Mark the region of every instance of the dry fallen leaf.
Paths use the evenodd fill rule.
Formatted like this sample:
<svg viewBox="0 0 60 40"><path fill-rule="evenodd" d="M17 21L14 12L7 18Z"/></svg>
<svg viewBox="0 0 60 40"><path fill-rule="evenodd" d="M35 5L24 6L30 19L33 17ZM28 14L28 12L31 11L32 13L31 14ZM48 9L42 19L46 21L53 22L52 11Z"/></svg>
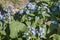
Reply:
<svg viewBox="0 0 60 40"><path fill-rule="evenodd" d="M48 20L47 24L49 27L52 22L50 21L49 21Z"/></svg>

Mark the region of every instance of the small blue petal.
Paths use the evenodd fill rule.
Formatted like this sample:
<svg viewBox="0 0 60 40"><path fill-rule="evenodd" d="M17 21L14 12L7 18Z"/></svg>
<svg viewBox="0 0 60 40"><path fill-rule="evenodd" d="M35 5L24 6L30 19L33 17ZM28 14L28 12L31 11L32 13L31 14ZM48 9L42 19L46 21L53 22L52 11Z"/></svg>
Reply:
<svg viewBox="0 0 60 40"><path fill-rule="evenodd" d="M30 10L26 10L26 14L29 14L30 12Z"/></svg>
<svg viewBox="0 0 60 40"><path fill-rule="evenodd" d="M20 14L22 15L24 11L25 10L20 10L19 13Z"/></svg>
<svg viewBox="0 0 60 40"><path fill-rule="evenodd" d="M32 17L28 17L28 20L32 20Z"/></svg>
<svg viewBox="0 0 60 40"><path fill-rule="evenodd" d="M58 8L54 7L53 6L52 11L56 11L57 9Z"/></svg>
<svg viewBox="0 0 60 40"><path fill-rule="evenodd" d="M42 14L43 15L47 12L45 11L43 11Z"/></svg>
<svg viewBox="0 0 60 40"><path fill-rule="evenodd" d="M35 19L39 19L39 16L35 16Z"/></svg>

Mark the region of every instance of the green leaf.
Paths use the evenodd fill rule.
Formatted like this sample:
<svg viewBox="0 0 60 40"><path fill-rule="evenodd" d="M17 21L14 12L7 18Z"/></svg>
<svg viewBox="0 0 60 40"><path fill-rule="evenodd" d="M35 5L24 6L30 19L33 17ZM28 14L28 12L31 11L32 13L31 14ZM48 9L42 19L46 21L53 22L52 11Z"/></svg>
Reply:
<svg viewBox="0 0 60 40"><path fill-rule="evenodd" d="M12 23L10 25L10 31L11 29L10 33L10 37L14 38L17 37L17 32L18 34L19 30L21 31L25 31L25 25L24 24L17 21L12 21Z"/></svg>
<svg viewBox="0 0 60 40"><path fill-rule="evenodd" d="M22 40L22 38L18 38L18 40Z"/></svg>
<svg viewBox="0 0 60 40"><path fill-rule="evenodd" d="M46 14L43 15L45 16L50 17L50 15L46 13Z"/></svg>
<svg viewBox="0 0 60 40"><path fill-rule="evenodd" d="M59 26L56 24L51 24L49 28L51 32L56 28Z"/></svg>
<svg viewBox="0 0 60 40"><path fill-rule="evenodd" d="M0 33L4 35L6 35L5 31L3 30L1 30Z"/></svg>
<svg viewBox="0 0 60 40"><path fill-rule="evenodd" d="M55 36L54 34L53 40L60 40L60 35L56 34Z"/></svg>

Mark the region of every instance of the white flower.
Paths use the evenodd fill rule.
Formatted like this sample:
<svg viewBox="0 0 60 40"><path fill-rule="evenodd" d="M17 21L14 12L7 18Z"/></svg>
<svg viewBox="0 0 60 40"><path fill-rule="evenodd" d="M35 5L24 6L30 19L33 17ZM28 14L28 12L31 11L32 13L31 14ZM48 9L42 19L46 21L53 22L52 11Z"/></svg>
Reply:
<svg viewBox="0 0 60 40"><path fill-rule="evenodd" d="M47 12L45 11L43 11L42 14L43 15Z"/></svg>
<svg viewBox="0 0 60 40"><path fill-rule="evenodd" d="M25 10L20 10L19 13L20 14L22 15L24 11Z"/></svg>
<svg viewBox="0 0 60 40"><path fill-rule="evenodd" d="M57 22L56 21L52 21L53 24L57 24Z"/></svg>

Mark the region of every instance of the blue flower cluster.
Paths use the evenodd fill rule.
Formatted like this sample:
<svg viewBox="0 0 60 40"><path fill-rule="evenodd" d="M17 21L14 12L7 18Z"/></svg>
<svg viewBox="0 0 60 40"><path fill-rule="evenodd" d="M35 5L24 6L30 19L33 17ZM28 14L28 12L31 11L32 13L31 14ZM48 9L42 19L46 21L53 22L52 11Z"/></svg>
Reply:
<svg viewBox="0 0 60 40"><path fill-rule="evenodd" d="M44 32L45 34L44 29L45 28L39 27L39 31L37 28L32 27L29 25L28 24L27 28L32 34L32 35L36 36L37 33L39 37L44 38ZM27 35L27 34L26 33L26 35Z"/></svg>
<svg viewBox="0 0 60 40"><path fill-rule="evenodd" d="M4 26L2 27L4 31L5 29L6 31L6 26L7 22L9 24L11 24L11 10L7 9L8 8L4 8L0 10L3 10L1 11L0 12L0 26Z"/></svg>
<svg viewBox="0 0 60 40"><path fill-rule="evenodd" d="M45 38L46 36L45 28L48 29L47 26L50 26L50 23L49 22L51 22L52 24L58 24L57 21L53 19L51 19L53 17L53 18L56 17L55 19L57 18L57 20L59 20L57 17L58 17L53 15L53 12L56 12L59 9L60 10L60 4L59 3L55 3L53 7L49 6L48 3L43 2L39 4L39 2L37 1L37 4L36 3L31 3L30 2L25 5L24 8L18 10L18 12L16 12L16 9L13 7L13 5L9 5L9 7L11 7L12 9L11 11L9 8L3 8L3 10L4 12L0 11L0 26L2 26L2 25L4 26L3 29L5 31L6 30L6 27L7 25L6 24L10 24L12 20L12 18L11 17L13 17L13 19L15 19L18 20L19 22L25 25L24 27L26 26L27 28L26 29L27 31L25 31L22 33L24 38L25 36L26 40L31 40L32 36L37 37L38 36L39 38ZM11 14L15 13L15 15L12 16ZM4 24L2 23L3 20ZM20 30L19 28L18 30ZM42 28L45 27L45 28ZM12 12L12 11L14 11ZM50 14L50 13L52 13ZM18 32L20 32L18 31ZM46 14L46 15L45 15ZM15 20L14 20L15 21ZM52 21L53 20L53 21ZM47 30L48 31L48 30ZM47 35L48 35L48 34Z"/></svg>
<svg viewBox="0 0 60 40"><path fill-rule="evenodd" d="M0 11L0 20L3 20L3 16Z"/></svg>

